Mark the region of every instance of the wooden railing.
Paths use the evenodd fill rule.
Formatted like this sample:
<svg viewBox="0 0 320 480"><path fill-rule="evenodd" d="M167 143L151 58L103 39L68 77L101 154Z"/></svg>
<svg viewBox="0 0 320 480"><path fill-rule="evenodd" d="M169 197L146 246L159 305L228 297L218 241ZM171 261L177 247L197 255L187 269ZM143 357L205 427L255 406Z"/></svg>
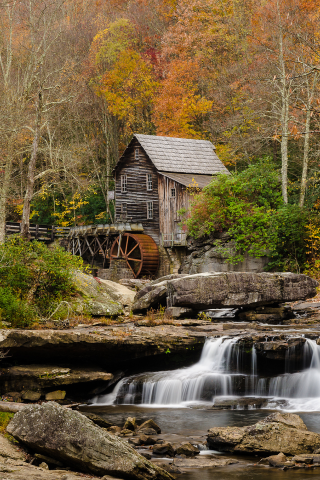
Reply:
<svg viewBox="0 0 320 480"><path fill-rule="evenodd" d="M54 241L55 238L67 237L69 233L70 227L63 227L52 225L48 225L30 224L29 230L31 238L42 240L40 239ZM6 225L6 232L5 230L6 235L16 234L21 233L21 223L15 222L7 222Z"/></svg>
<svg viewBox="0 0 320 480"><path fill-rule="evenodd" d="M163 234L162 232L161 237L161 245L164 247L182 246L186 246L187 244L187 237L186 233L177 233Z"/></svg>

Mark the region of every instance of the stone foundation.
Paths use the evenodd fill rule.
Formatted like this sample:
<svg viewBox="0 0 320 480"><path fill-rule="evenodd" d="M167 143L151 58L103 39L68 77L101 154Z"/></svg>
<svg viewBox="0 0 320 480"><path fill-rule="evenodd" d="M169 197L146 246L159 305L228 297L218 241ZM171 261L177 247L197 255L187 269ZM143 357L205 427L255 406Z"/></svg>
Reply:
<svg viewBox="0 0 320 480"><path fill-rule="evenodd" d="M102 279L106 280L110 280L118 283L120 279L131 279L135 278L133 272L128 267L126 260L122 258L115 258L111 260L110 267L107 269L97 269L97 276Z"/></svg>

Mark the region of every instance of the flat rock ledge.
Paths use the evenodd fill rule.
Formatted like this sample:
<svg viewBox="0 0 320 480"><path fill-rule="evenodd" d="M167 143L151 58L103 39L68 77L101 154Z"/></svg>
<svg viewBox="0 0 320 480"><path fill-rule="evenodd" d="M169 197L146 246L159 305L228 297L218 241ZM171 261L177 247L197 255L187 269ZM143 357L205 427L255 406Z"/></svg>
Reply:
<svg viewBox="0 0 320 480"><path fill-rule="evenodd" d="M308 431L306 426L302 420L298 415L286 413L274 413L252 426L240 427L218 427L212 428L208 431L207 442L209 447L216 450L237 453L242 453L275 454L282 453L288 455L292 455L309 454L320 448L320 435L313 432Z"/></svg>
<svg viewBox="0 0 320 480"><path fill-rule="evenodd" d="M12 436L34 451L59 461L80 471L100 476L107 475L135 480L172 480L172 476L140 455L123 440L111 434L104 429L97 426L89 419L78 412L64 408L52 401L42 405L33 405L27 406L16 414L8 425L7 430Z"/></svg>
<svg viewBox="0 0 320 480"><path fill-rule="evenodd" d="M195 310L230 307L235 308L239 307L254 308L259 306L268 305L307 299L316 296L317 281L305 275L289 273L260 273L238 272L215 272L181 276L177 278L161 279L156 283L147 286L138 292L132 309L134 313L146 311L165 301L168 308L174 307L191 308Z"/></svg>

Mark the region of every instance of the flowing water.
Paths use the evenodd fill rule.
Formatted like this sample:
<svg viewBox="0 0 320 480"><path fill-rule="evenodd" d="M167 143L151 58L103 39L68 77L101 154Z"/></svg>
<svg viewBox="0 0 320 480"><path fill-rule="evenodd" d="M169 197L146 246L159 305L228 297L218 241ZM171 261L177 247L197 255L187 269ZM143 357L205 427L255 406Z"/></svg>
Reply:
<svg viewBox="0 0 320 480"><path fill-rule="evenodd" d="M267 398L265 408L273 409L278 408L288 411L301 411L305 412L320 411L320 348L314 340L306 339L303 352L303 362L301 370L289 372L295 358L295 347L289 348L286 354L284 373L280 375L261 377L258 373L258 366L257 353L254 345L249 354L249 363L245 357L243 348L238 347L239 338L220 337L206 340L199 362L190 367L176 370L141 374L125 378L118 383L112 393L94 398L92 402L96 405L105 405L120 404L125 405L136 404L163 407L185 407L197 405L210 406L222 398L253 397L262 397Z"/></svg>
<svg viewBox="0 0 320 480"><path fill-rule="evenodd" d="M320 355L320 348L314 340L306 339L299 364L294 346L287 350L282 374L260 376L259 371L259 355L254 346L246 351L239 343L239 338L222 337L206 340L199 362L191 367L175 370L140 374L125 378L118 383L112 393L94 398L90 409L117 425L123 425L127 416L135 416L139 423L152 417L167 435L199 436L203 442L208 428L219 426L242 426L254 424L276 409L299 413L310 431L320 433ZM320 469L296 470L284 471L277 469L254 465L258 459L248 457L245 464L222 467L191 470L178 476L178 480L287 480L289 476L293 480L320 480ZM265 409L241 409L236 405L240 397L265 397ZM222 398L226 400L236 400L234 410L224 410L212 408Z"/></svg>

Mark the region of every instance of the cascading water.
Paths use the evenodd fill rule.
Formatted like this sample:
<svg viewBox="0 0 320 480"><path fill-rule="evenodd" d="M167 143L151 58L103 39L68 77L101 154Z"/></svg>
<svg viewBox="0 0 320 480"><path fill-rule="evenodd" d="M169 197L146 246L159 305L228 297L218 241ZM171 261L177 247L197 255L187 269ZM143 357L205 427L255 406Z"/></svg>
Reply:
<svg viewBox="0 0 320 480"><path fill-rule="evenodd" d="M285 360L285 373L277 376L264 378L259 377L257 369L257 353L254 345L244 359L243 349L239 348L238 338L221 337L207 340L204 346L199 362L191 367L176 370L142 374L126 378L120 381L111 394L97 397L93 399L93 404L138 404L158 406L179 406L193 403L214 402L215 397L257 396L269 398L269 408L275 408L274 400L286 399L286 410L305 411L315 411L320 410L320 348L314 340L306 339L303 355L305 365L302 371L289 374L289 368L295 353L294 348L288 350Z"/></svg>

